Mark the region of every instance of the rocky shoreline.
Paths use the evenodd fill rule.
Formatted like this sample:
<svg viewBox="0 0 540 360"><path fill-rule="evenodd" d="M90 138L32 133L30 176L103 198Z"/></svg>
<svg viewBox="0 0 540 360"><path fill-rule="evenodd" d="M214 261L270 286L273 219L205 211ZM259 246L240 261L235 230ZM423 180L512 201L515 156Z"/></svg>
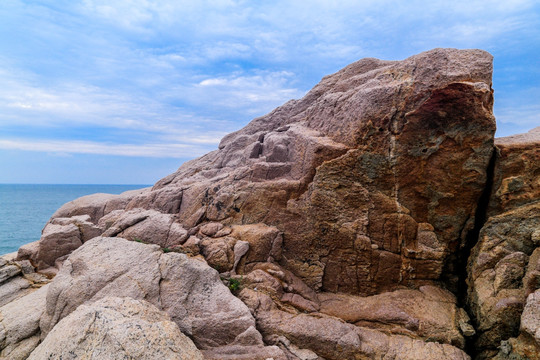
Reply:
<svg viewBox="0 0 540 360"><path fill-rule="evenodd" d="M21 247L16 255L0 257L0 359L299 359L540 359L540 127L520 135L494 139L492 55L480 50L434 49L399 62L364 59L322 79L303 99L291 101L224 138L217 150L182 165L177 171L148 188L116 195L94 194L62 205L45 226L40 240Z"/></svg>

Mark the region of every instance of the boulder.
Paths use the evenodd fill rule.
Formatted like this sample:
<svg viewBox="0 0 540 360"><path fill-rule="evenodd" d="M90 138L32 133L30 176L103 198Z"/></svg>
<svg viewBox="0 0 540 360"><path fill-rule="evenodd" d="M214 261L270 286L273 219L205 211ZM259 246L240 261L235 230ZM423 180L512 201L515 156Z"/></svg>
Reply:
<svg viewBox="0 0 540 360"><path fill-rule="evenodd" d="M173 215L160 213L154 210L146 210L138 208L127 211L123 211L119 210L111 212L99 220L99 225L103 230L103 236L107 237L116 236L131 240L158 245L163 248L171 247L182 244L188 237L188 232L177 223Z"/></svg>
<svg viewBox="0 0 540 360"><path fill-rule="evenodd" d="M49 279L42 275L35 273L35 269L28 260L19 261L14 259L12 260L7 260L0 258L0 307L5 305L34 291L38 288L48 283Z"/></svg>
<svg viewBox="0 0 540 360"><path fill-rule="evenodd" d="M540 290L538 290L528 296L521 318L520 334L516 337L501 341L498 354L492 360L509 360L536 359L540 358Z"/></svg>
<svg viewBox="0 0 540 360"><path fill-rule="evenodd" d="M127 191L119 195L107 194L100 193L84 196L69 202L65 204L52 215L51 219L62 217L67 218L80 215L86 215L90 216L90 219L95 225L100 218L114 210L125 209L129 202L134 198L149 191L149 188L140 189Z"/></svg>
<svg viewBox="0 0 540 360"><path fill-rule="evenodd" d="M185 254L165 253L156 245L148 245L119 238L108 238L98 237L87 242L70 255L51 284L47 296L46 310L41 319L40 326L44 335L48 334L60 320L64 318L85 302L92 302L108 296L119 296L148 301L168 314L184 334L188 335L200 349L229 345L249 329L255 326L255 321L247 307L224 286L215 270L209 267L204 261L188 258ZM253 340L252 345L263 346L262 341Z"/></svg>
<svg viewBox="0 0 540 360"><path fill-rule="evenodd" d="M190 339L181 332L176 324L172 322L167 314L159 310L153 305L146 301L127 298L106 297L98 301L80 306L73 312L60 321L28 358L32 360L49 359L71 359L80 358L101 360L106 359L151 359L204 360L203 356Z"/></svg>
<svg viewBox="0 0 540 360"><path fill-rule="evenodd" d="M52 218L44 227L40 240L24 246L19 249L17 256L17 260L31 260L35 265L38 270L42 270L54 267L58 267L65 257L85 242L95 237L100 235L102 231L90 221L91 219L89 215L79 215L77 216Z"/></svg>
<svg viewBox="0 0 540 360"><path fill-rule="evenodd" d="M540 126L529 131L528 133L499 138L495 139L495 144L497 148L497 153L494 172L494 181L492 194L489 205L489 215L497 215L503 212L540 199L540 178L538 175L540 172Z"/></svg>
<svg viewBox="0 0 540 360"><path fill-rule="evenodd" d="M521 317L521 331L526 333L534 338L534 339L540 348L540 290L536 290L535 292L530 294L527 299L525 307Z"/></svg>
<svg viewBox="0 0 540 360"><path fill-rule="evenodd" d="M398 290L368 297L363 297L341 294L323 293L318 296L321 302L320 312L329 315L342 319L347 322L367 328L377 329L392 334L400 334L453 345L463 349L465 345L465 340L461 328L468 326L468 317L465 312L456 306L456 299L454 295L445 290L430 286L424 286L417 290Z"/></svg>
<svg viewBox="0 0 540 360"><path fill-rule="evenodd" d="M532 235L540 226L540 201L529 205L525 205L496 216L491 216L482 229L480 235L478 243L472 250L468 268L468 282L469 286L468 301L471 312L476 322L479 336L475 346L479 349L490 349L495 352L501 341L518 334L521 314L529 291L523 287L527 266L532 255L537 245L532 241Z"/></svg>
<svg viewBox="0 0 540 360"><path fill-rule="evenodd" d="M12 301L25 295L32 292L32 282L28 280L21 276L18 276L4 283L0 284L0 306L4 306Z"/></svg>

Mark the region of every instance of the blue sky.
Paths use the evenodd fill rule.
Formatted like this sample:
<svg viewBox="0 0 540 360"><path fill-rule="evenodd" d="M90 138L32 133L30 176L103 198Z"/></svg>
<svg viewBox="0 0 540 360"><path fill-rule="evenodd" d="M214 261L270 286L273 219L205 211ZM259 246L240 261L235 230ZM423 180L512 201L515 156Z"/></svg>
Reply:
<svg viewBox="0 0 540 360"><path fill-rule="evenodd" d="M481 48L495 55L494 90L498 137L526 131L540 124L540 5L538 1L519 0L515 1L305 1L245 1L225 0L205 1L95 0L39 0L33 1L1 0L0 8L0 183L106 183L149 184L174 171L185 161L215 149L221 137L292 98L300 98L323 77L363 57L398 60L435 47Z"/></svg>

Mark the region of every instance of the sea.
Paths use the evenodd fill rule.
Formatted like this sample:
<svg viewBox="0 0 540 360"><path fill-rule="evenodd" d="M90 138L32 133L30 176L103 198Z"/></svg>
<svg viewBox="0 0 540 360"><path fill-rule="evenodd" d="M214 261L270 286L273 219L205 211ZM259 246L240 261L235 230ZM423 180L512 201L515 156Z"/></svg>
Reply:
<svg viewBox="0 0 540 360"><path fill-rule="evenodd" d="M44 185L24 184L0 184L0 255L17 251L21 245L38 240L41 235L41 230L54 212L64 204L81 196L97 193L119 194L125 191L143 188L151 185L56 185L48 184Z"/></svg>

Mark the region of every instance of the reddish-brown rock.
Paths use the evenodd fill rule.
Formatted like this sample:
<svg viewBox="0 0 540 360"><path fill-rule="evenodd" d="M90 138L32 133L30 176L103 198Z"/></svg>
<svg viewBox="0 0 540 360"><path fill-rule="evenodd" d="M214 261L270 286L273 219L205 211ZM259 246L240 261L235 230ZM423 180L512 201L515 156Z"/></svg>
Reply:
<svg viewBox="0 0 540 360"><path fill-rule="evenodd" d="M276 228L283 233L282 265L304 280L312 288L369 295L401 287L438 281L451 255L464 240L467 232L473 225L477 202L486 182L486 170L493 148L494 119L492 114L491 55L479 50L437 49L400 61L361 60L324 79L301 100L290 101L267 115L254 120L243 129L224 138L217 150L185 164L175 173L158 182L152 189L133 198L126 208L142 207L177 214L180 223L187 229L206 222L221 222L227 225L263 223Z"/></svg>
<svg viewBox="0 0 540 360"><path fill-rule="evenodd" d="M407 359L466 359L464 338L475 334L464 312L453 297L439 287L454 289L462 270L454 265L484 208L477 209L480 197L489 183L487 171L494 152L491 78L492 56L481 50L436 49L399 61L363 59L324 79L303 98L289 102L224 138L217 150L182 165L178 171L159 181L153 188L118 196L92 195L67 204L54 214L51 224L61 222L65 228L76 215L88 214L92 229L97 228L104 236L121 237L159 245L163 250L203 256L248 306L254 320L242 304L245 321L231 333L213 312L193 324L193 332L182 311L174 311L173 319L210 358L245 357L250 350L259 358L346 359L380 358ZM191 305L176 288L188 280L200 295L206 291L200 279L183 275L178 263L185 255L163 254L154 246L149 257L128 260L125 251L112 251L119 275L132 271L121 267L153 269L109 279L97 284L118 296L142 297L141 289L149 288L147 297L168 312L178 308L179 297ZM509 148L500 147L494 188L509 196L490 207L519 212L509 217L525 219L523 205L536 197L525 189L536 184L535 146L525 147L525 158ZM511 289L521 276L531 289L536 287L540 266L519 274L519 267L534 258L533 249L522 250L519 246L508 254L494 254L494 282L501 289ZM53 283L47 302L50 306L42 320L44 332L50 331L62 313L74 310L80 299L71 295L89 288L84 277L76 285L66 280L60 293ZM99 247L100 237L75 252L55 282L103 267L98 255L80 256L90 245ZM503 298L502 308L517 308L525 299ZM86 240L79 236L80 242L68 242L57 262ZM137 255L150 251L142 245L134 247L121 241L126 248L137 248ZM519 161L529 166L525 177L518 173ZM34 260L50 264L52 260L43 254ZM131 277L151 278L148 282L132 281ZM480 244L473 257L487 251ZM513 185L517 176L521 187ZM490 236L486 229L481 236Z"/></svg>
<svg viewBox="0 0 540 360"><path fill-rule="evenodd" d="M487 209L488 218L480 232L478 242L472 250L468 265L468 303L477 326L478 338L475 345L481 359L490 358L499 351L499 359L512 353L512 348L519 353L530 353L534 350L536 354L540 354L539 347L524 334L516 338L520 328L520 318L528 296L540 288L540 128L536 128L525 134L495 139L497 149L493 172L493 186Z"/></svg>

